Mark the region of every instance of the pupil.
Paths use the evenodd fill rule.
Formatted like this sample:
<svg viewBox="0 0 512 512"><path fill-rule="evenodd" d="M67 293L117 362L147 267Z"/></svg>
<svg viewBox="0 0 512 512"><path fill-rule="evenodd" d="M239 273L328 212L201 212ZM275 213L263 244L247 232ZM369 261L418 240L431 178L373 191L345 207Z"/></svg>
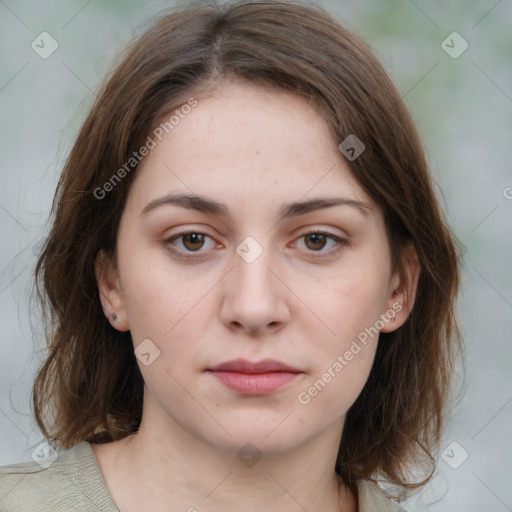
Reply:
<svg viewBox="0 0 512 512"><path fill-rule="evenodd" d="M325 235L321 234L312 234L307 238L312 241L312 245L315 247L309 247L311 248L322 249L325 244Z"/></svg>
<svg viewBox="0 0 512 512"><path fill-rule="evenodd" d="M184 245L188 246L188 248L192 249L196 249L200 248L203 244L203 235L196 233L191 233L187 235L186 234L185 241L191 242L187 244Z"/></svg>

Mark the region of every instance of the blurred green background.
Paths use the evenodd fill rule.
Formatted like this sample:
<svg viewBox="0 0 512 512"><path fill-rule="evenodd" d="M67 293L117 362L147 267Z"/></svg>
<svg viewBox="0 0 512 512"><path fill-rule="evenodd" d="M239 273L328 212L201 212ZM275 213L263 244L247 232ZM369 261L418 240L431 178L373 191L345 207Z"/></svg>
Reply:
<svg viewBox="0 0 512 512"><path fill-rule="evenodd" d="M423 494L403 505L406 511L478 511L487 508L497 511L512 510L512 489L510 485L512 398L511 358L512 282L512 59L512 5L510 1L445 2L410 0L363 0L358 2L324 0L317 2L367 41L394 79L418 124L442 201L465 256L464 282L459 307L467 350L465 392L454 413L435 480ZM30 450L42 439L31 418L30 387L41 355L34 354L34 345L41 345L41 328L37 317L29 314L30 280L59 173L78 129L94 97L94 91L118 51L163 9L180 4L174 2L124 1L26 1L0 0L0 113L1 169L0 192L0 225L3 233L0 254L0 293L2 336L0 355L0 465L30 459ZM30 45L45 31L59 44L55 52L43 60ZM462 54L456 55L466 41L468 46Z"/></svg>

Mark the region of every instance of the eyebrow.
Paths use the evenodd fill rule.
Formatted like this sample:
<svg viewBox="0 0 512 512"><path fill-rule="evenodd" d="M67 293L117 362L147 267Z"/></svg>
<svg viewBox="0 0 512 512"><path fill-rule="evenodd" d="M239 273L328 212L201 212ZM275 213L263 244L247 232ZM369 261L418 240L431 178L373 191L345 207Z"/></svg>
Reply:
<svg viewBox="0 0 512 512"><path fill-rule="evenodd" d="M141 212L141 216L155 209L164 205L173 205L225 218L229 217L229 210L227 206L212 199L202 196L190 194L169 194L164 196L157 198L146 205ZM332 197L321 197L303 201L298 201L286 204L281 207L279 219L281 220L305 214L316 210L338 206L347 206L356 209L364 215L368 215L368 210L374 210L371 206L361 201L345 197L336 196Z"/></svg>

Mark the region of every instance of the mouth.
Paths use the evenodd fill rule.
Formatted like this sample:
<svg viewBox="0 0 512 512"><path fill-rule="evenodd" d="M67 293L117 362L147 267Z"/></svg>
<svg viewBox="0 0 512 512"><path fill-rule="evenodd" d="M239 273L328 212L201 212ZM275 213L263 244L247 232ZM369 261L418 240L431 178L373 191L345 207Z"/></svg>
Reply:
<svg viewBox="0 0 512 512"><path fill-rule="evenodd" d="M304 373L302 370L272 359L267 359L256 362L252 362L240 359L228 361L206 370L211 374L223 385L232 390L242 394L255 396L269 394L276 391L291 382L295 380Z"/></svg>

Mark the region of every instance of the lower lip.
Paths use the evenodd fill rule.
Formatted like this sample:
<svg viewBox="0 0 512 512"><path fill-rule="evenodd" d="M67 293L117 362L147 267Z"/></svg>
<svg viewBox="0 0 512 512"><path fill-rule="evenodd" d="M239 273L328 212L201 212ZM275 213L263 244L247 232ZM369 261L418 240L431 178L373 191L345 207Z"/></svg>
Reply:
<svg viewBox="0 0 512 512"><path fill-rule="evenodd" d="M212 374L223 384L227 387L238 392L250 395L259 395L271 393L277 390L297 378L301 373L281 372L270 372L258 374L252 374L236 372L222 371L211 371Z"/></svg>

